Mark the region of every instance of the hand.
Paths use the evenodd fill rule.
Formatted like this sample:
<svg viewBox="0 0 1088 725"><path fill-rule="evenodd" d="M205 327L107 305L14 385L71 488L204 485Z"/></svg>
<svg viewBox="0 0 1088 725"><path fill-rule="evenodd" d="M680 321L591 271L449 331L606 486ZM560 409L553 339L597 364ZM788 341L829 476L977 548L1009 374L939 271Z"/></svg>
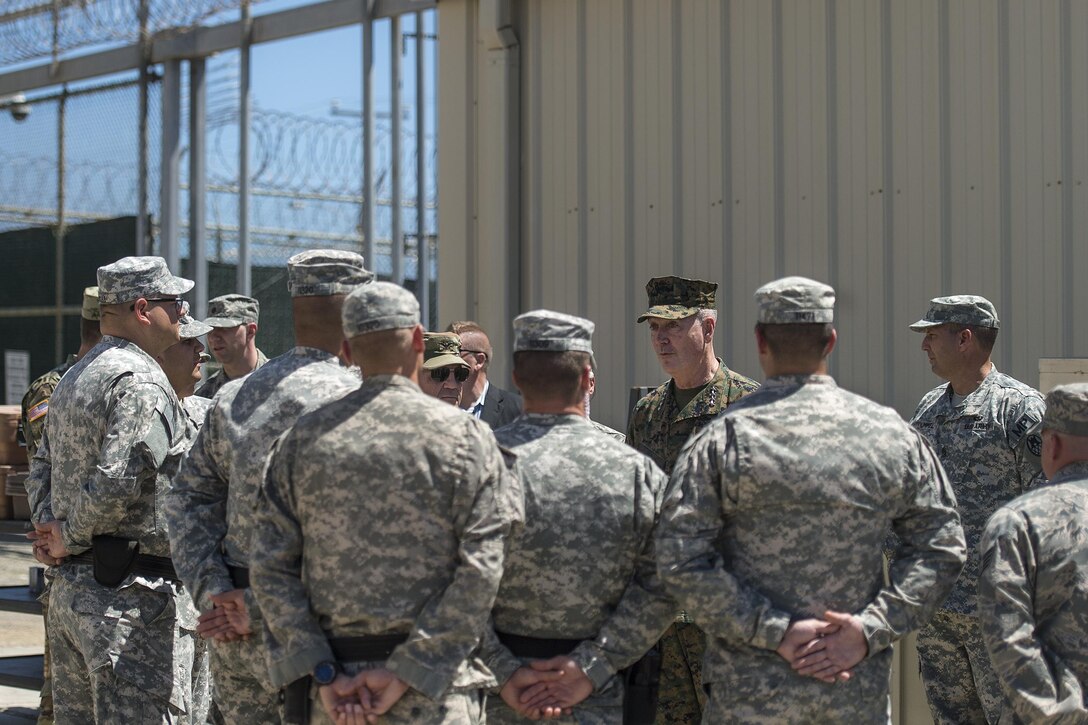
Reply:
<svg viewBox="0 0 1088 725"><path fill-rule="evenodd" d="M62 563L64 559L58 559L50 556L48 550L49 538L34 529L26 534L27 538L32 541L32 552L36 560L48 566L56 566Z"/></svg>
<svg viewBox="0 0 1088 725"><path fill-rule="evenodd" d="M523 707L540 709L543 716L550 718L569 713L571 708L585 700L594 691L594 684L576 663L568 656L560 656L546 660L535 660L529 663L531 668L539 672L557 671L560 676L553 681L538 683L527 688L519 699Z"/></svg>
<svg viewBox="0 0 1088 725"><path fill-rule="evenodd" d="M826 622L836 627L835 632L822 636L820 649L805 647L798 652L798 656L791 665L799 674L816 677L825 681L830 673L842 679L848 679L849 671L868 655L868 644L864 634L864 628L859 617L846 613L827 611L824 615Z"/></svg>
<svg viewBox="0 0 1088 725"><path fill-rule="evenodd" d="M201 614L198 620L197 632L201 637L221 642L228 642L248 638L252 633L249 617L244 598L244 589L235 589L210 596L214 608Z"/></svg>
<svg viewBox="0 0 1088 725"><path fill-rule="evenodd" d="M338 725L363 725L366 721L364 709L355 691L352 686L353 678L341 672L330 685L320 686L318 690L320 701L330 719ZM369 692L366 699L369 703Z"/></svg>
<svg viewBox="0 0 1088 725"><path fill-rule="evenodd" d="M231 642L245 638L236 631L225 609L218 607L214 607L199 616L196 632L201 638L214 640L218 642Z"/></svg>
<svg viewBox="0 0 1088 725"><path fill-rule="evenodd" d="M34 524L35 532L40 536L41 546L46 554L53 559L59 561L70 555L64 544L62 534L62 522L58 520L47 522Z"/></svg>
<svg viewBox="0 0 1088 725"><path fill-rule="evenodd" d="M802 619L791 623L776 651L793 669L798 670L798 659L807 656L811 659L806 664L815 663L826 647L826 638L839 630L838 624L817 619ZM836 679L847 680L850 676L849 672L831 670L825 663L824 667L798 673L808 675L829 683L834 683Z"/></svg>
<svg viewBox="0 0 1088 725"><path fill-rule="evenodd" d="M514 711L531 720L538 720L545 716L540 708L529 708L521 704L521 696L531 686L541 682L550 682L558 680L564 673L560 670L539 671L528 667L521 667L509 678L500 691L500 695L504 702Z"/></svg>
<svg viewBox="0 0 1088 725"><path fill-rule="evenodd" d="M351 678L339 677L331 684L334 692L345 706L342 710L342 714L356 717L354 704L358 703L367 723L376 723L378 719L396 704L408 689L408 685L388 670L379 668L362 671ZM338 724L345 722L349 725L354 725L353 720L341 721L337 719Z"/></svg>

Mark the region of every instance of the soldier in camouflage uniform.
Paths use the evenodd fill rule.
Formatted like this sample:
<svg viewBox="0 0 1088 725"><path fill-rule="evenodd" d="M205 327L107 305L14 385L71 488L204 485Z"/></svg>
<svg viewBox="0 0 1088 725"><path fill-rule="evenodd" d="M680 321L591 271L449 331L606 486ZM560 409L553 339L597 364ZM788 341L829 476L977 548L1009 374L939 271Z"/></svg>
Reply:
<svg viewBox="0 0 1088 725"><path fill-rule="evenodd" d="M254 539L263 545L252 552L253 587L274 642L269 657L272 680L281 686L312 674L316 690L311 723L332 723L342 714L376 717L377 723L482 723L483 689L496 681L473 653L486 626L502 572L503 550L507 532L522 517L520 492L488 427L462 411L423 394L417 385L424 347L418 304L412 293L392 283L376 282L353 291L344 304L343 325L354 361L365 376L360 390L302 417L275 445L261 494Z"/></svg>
<svg viewBox="0 0 1088 725"><path fill-rule="evenodd" d="M642 657L656 642L675 616L675 604L664 592L656 576L653 537L666 477L650 459L595 429L586 418L584 404L590 387L593 322L547 309L522 314L514 320L514 380L523 397L524 412L517 420L495 431L497 442L516 454L518 476L526 495L525 527L509 543L485 656L501 687L501 698L488 699L488 723L527 723L521 698L538 673L528 665L534 659L539 667L564 670L564 678L552 686L575 691L575 699L557 698L553 704L574 710L564 722L602 725L623 723L624 686L621 671Z"/></svg>
<svg viewBox="0 0 1088 725"><path fill-rule="evenodd" d="M85 287L83 294L80 327L81 346L75 355L70 355L66 361L33 381L22 399L20 429L23 433L28 459L33 459L42 439L47 419L49 401L62 375L101 340L98 287ZM47 633L44 644L43 661L43 674L38 721L39 725L51 725L53 718L51 660ZM43 622L48 626L49 588L52 580L53 572L51 568L46 571L44 590L39 597L42 609Z"/></svg>
<svg viewBox="0 0 1088 725"><path fill-rule="evenodd" d="M981 542L978 608L981 631L992 664L1011 708L1008 721L1028 723L1049 722L1088 723L1088 476L1088 384L1081 383L1057 387L1047 395L1043 424L1042 465L1049 482L1038 490L1028 492L999 509L987 523Z"/></svg>
<svg viewBox="0 0 1088 725"><path fill-rule="evenodd" d="M889 682L893 642L924 623L946 596L966 557L952 490L931 447L892 410L841 389L827 373L827 358L836 342L833 320L834 291L825 284L792 276L757 289L758 320L756 340L766 380L762 388L735 405L689 440L674 469L664 501L657 543L659 571L669 589L710 635L703 680L710 691L703 723L890 722ZM884 584L882 543L890 528L904 542Z"/></svg>
<svg viewBox="0 0 1088 725"><path fill-rule="evenodd" d="M339 315L346 293L374 279L358 254L334 250L317 250L300 253L288 260L288 284L292 299L296 346L243 379L232 381L220 389L205 423L181 469L167 503L171 541L178 570L202 612L200 634L213 639L212 666L216 706L228 723L267 723L280 721L279 693L268 677L260 614L249 586L256 499L270 446L299 416L356 389L360 381L342 366L337 354L344 344Z"/></svg>
<svg viewBox="0 0 1088 725"><path fill-rule="evenodd" d="M425 347L423 368L420 374L419 386L424 393L455 406L460 406L466 383L471 368L461 356L461 346L460 339L455 333L427 332L424 336Z"/></svg>
<svg viewBox="0 0 1088 725"><path fill-rule="evenodd" d="M190 722L197 716L192 687L196 612L173 572L162 510L165 493L187 442L187 420L166 377L153 358L178 341L178 321L184 305L180 298L194 283L171 275L159 257L128 257L98 270L103 340L62 377L51 400L51 418L26 486L36 514L35 546L62 563L57 569L49 609L49 632L53 662L54 710L57 722Z"/></svg>
<svg viewBox="0 0 1088 725"><path fill-rule="evenodd" d="M925 335L922 344L935 374L948 381L923 396L910 422L933 444L953 486L968 545L968 560L958 583L936 616L918 635L918 649L922 677L932 714L937 723L997 723L1005 700L981 639L976 611L979 542L985 522L996 509L1034 485L1040 477L1041 441L1039 427L1045 405L1038 391L997 371L990 357L1000 324L993 304L980 296L960 295L933 299L926 315L910 328Z"/></svg>
<svg viewBox="0 0 1088 725"><path fill-rule="evenodd" d="M670 276L651 279L646 286L649 309L637 318L638 323L649 320L650 341L662 367L672 378L638 401L631 415L626 442L650 457L669 475L682 447L690 436L723 412L728 406L759 387L758 383L729 369L714 353L713 336L716 326L715 283ZM707 641L703 633L682 611L674 626L667 631L660 643L662 666L658 715L656 722L662 725L678 725L697 721L706 697L701 684L701 668Z"/></svg>
<svg viewBox="0 0 1088 725"><path fill-rule="evenodd" d="M198 338L208 333L213 328L188 316L187 312L179 321L179 331L180 341L156 357L180 401L190 423L193 439L202 426L212 401L194 394L194 389L201 379L200 365L208 359L204 346Z"/></svg>
<svg viewBox="0 0 1088 725"><path fill-rule="evenodd" d="M219 367L204 380L196 390L195 395L211 399L227 382L243 377L266 363L268 358L256 347L255 337L258 329L259 303L256 299L238 294L227 294L208 301L208 316L203 322L212 328L208 335L208 346L212 349Z"/></svg>

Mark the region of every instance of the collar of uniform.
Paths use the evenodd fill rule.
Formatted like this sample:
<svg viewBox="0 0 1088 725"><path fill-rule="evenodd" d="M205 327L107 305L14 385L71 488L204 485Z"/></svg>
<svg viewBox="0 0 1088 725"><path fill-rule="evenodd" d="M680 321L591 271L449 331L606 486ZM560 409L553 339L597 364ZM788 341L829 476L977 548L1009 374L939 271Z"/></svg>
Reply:
<svg viewBox="0 0 1088 725"><path fill-rule="evenodd" d="M988 394L983 391L988 389L995 379L998 372L996 365L991 362L991 370L980 383L978 387L966 396L958 407L952 405L952 399L954 392L950 383L946 383L946 392L942 399L950 409L957 410L964 413L972 413L978 410L980 403Z"/></svg>
<svg viewBox="0 0 1088 725"><path fill-rule="evenodd" d="M558 425L590 425L589 421L586 417L576 414L531 413L527 412L523 412L521 416L525 421L532 424L553 426Z"/></svg>
<svg viewBox="0 0 1088 725"><path fill-rule="evenodd" d="M1081 480L1088 481L1088 461L1081 460L1073 462L1060 469L1051 480L1047 481L1045 485L1054 485L1071 481Z"/></svg>
<svg viewBox="0 0 1088 725"><path fill-rule="evenodd" d="M724 361L720 358L716 358L719 364L717 371L703 388L688 404L684 409L677 411L674 420L683 420L689 418L709 416L716 416L725 409L722 387L730 372ZM676 384L674 380L669 380L669 392L672 405L676 406L675 397ZM686 415L684 411L690 411Z"/></svg>
<svg viewBox="0 0 1088 725"><path fill-rule="evenodd" d="M108 346L127 349L135 353L152 363L155 369L161 370L159 363L136 343L123 338L110 335L104 335L100 343Z"/></svg>
<svg viewBox="0 0 1088 725"><path fill-rule="evenodd" d="M408 378L398 374L381 374L379 375L371 375L363 377L362 387L372 388L377 387L394 387L407 386L414 387L418 389L418 385Z"/></svg>
<svg viewBox="0 0 1088 725"><path fill-rule="evenodd" d="M340 360L338 356L321 349L303 346L296 346L285 354L301 357L309 358L318 361L325 361L334 363L340 366Z"/></svg>
<svg viewBox="0 0 1088 725"><path fill-rule="evenodd" d="M794 387L816 384L837 387L837 383L832 376L824 374L791 374L775 376L766 379L762 387L767 388Z"/></svg>

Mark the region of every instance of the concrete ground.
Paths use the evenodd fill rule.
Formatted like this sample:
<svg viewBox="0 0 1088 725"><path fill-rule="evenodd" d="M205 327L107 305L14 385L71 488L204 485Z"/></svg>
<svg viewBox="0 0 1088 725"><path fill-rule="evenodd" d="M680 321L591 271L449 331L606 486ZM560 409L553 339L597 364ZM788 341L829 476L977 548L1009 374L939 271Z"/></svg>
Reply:
<svg viewBox="0 0 1088 725"><path fill-rule="evenodd" d="M30 552L30 545L25 536L25 523L16 521L0 521L0 586L27 585L29 568L37 564ZM43 652L44 632L42 619L39 615L16 613L0 611L0 657L39 654ZM0 725L25 725L36 721L39 692L9 687L0 687Z"/></svg>

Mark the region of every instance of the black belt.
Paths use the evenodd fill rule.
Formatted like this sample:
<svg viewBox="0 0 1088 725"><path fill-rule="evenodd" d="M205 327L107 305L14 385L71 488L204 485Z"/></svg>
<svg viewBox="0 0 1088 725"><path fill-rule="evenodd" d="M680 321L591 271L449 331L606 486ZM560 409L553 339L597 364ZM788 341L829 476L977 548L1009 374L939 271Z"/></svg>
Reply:
<svg viewBox="0 0 1088 725"><path fill-rule="evenodd" d="M134 563L130 570L131 573L154 578L161 577L180 583L181 581L170 558L141 554L135 556ZM65 561L77 564L94 566L93 552L89 550L83 553L66 557Z"/></svg>
<svg viewBox="0 0 1088 725"><path fill-rule="evenodd" d="M342 637L330 637L328 641L338 662L358 662L387 660L396 647L407 640L408 634L391 634L385 635Z"/></svg>
<svg viewBox="0 0 1088 725"><path fill-rule="evenodd" d="M570 654L583 640L579 639L550 639L530 637L495 631L498 638L516 657L539 659L546 659L562 655Z"/></svg>
<svg viewBox="0 0 1088 725"><path fill-rule="evenodd" d="M248 567L238 567L227 565L232 582L236 589L243 589L250 588L250 571Z"/></svg>

